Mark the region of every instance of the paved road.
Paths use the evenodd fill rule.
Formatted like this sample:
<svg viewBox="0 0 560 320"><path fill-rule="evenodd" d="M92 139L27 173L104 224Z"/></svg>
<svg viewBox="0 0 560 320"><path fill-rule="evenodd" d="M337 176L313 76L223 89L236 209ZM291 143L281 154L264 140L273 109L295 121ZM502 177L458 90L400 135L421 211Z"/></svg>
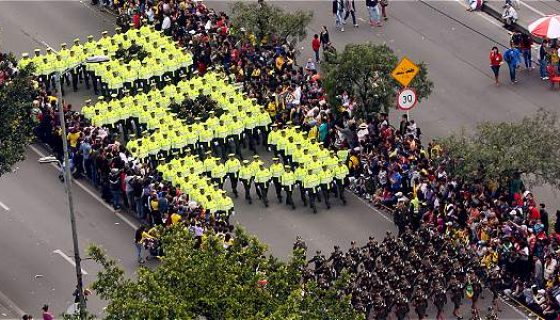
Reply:
<svg viewBox="0 0 560 320"><path fill-rule="evenodd" d="M522 75L520 83L514 87L507 84L499 88L493 87L487 60L488 48L496 43L507 44L508 35L480 13L467 14L460 3L451 1L439 2L393 2L389 8L390 19L384 28L371 29L360 19L361 28L355 29L348 27L345 33L330 32L332 39L340 49L347 43L370 41L389 44L400 55L405 54L414 60L427 62L436 87L432 97L417 108L411 115L420 123L427 137L444 135L463 126L470 128L482 120L518 119L542 107L554 109L557 92L550 92L546 85L537 81L535 75ZM71 247L63 189L57 179L55 170L36 164L37 155L30 151L26 160L15 173L0 179L0 201L8 207L9 211L0 208L0 240L5 246L5 259L0 259L0 289L19 307L37 313L37 309L43 302L51 302L58 313L70 299L74 281L72 267L63 257L51 252L58 249L71 257ZM322 209L316 216L307 210L288 211L276 203L266 210L259 202L250 207L242 201L236 201L237 220L271 246L271 250L280 255L288 255L293 239L302 234L312 249L330 250L336 242L346 247L351 240L365 241L370 234L380 237L394 228L386 216L369 208L358 199L351 198L346 208L337 204L329 211ZM110 17L89 8L87 4L76 1L44 2L4 2L0 3L0 48L22 53L46 43L56 46L62 42L71 42L77 35L84 39L87 35L114 28ZM134 254L130 244L131 228L79 187L75 187L79 229L82 248L89 242L100 243L108 249L110 254L121 259L129 271L134 270ZM317 31L323 25L332 26L330 1L316 2L289 2L290 8L305 8L314 10L315 17L309 32ZM508 309L500 318L521 318L518 314ZM357 2L359 16L365 19L365 11L361 2ZM90 274L95 273L95 267L86 261L84 268ZM311 56L308 43L304 43L304 55ZM212 7L223 8L225 3L211 2ZM548 200L539 192L539 197L552 205L553 196ZM93 307L100 308L101 303L92 300ZM76 104L80 97L72 96Z"/></svg>

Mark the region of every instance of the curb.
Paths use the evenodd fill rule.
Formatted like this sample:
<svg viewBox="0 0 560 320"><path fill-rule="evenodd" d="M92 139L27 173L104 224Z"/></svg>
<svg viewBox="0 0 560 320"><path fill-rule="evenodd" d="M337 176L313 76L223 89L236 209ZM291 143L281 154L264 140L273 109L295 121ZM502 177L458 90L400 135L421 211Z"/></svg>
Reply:
<svg viewBox="0 0 560 320"><path fill-rule="evenodd" d="M502 12L501 12L492 6L488 5L488 1L485 1L482 6L481 10L497 20L501 22L503 22L502 17ZM524 26L520 25L517 22L513 24L513 30L523 33L530 34L529 33L528 29Z"/></svg>

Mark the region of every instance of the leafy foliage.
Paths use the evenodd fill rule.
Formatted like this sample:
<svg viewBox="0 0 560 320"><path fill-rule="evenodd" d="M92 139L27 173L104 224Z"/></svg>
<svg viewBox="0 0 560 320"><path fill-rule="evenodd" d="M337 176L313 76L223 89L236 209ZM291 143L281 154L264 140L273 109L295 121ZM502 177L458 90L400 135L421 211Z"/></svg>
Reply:
<svg viewBox="0 0 560 320"><path fill-rule="evenodd" d="M300 10L286 11L276 6L267 3L263 1L257 2L235 2L231 7L233 25L238 29L244 28L249 33L255 35L258 44L260 44L264 38L273 35L286 41L302 41L305 37L307 33L306 29L313 17L313 12Z"/></svg>
<svg viewBox="0 0 560 320"><path fill-rule="evenodd" d="M25 148L32 140L32 131L35 124L32 115L33 105L32 103L37 94L32 78L32 66L28 66L24 70L20 70L16 76L0 87L0 176L10 171L14 164L24 159Z"/></svg>
<svg viewBox="0 0 560 320"><path fill-rule="evenodd" d="M126 278L123 271L114 260L108 259L102 249L95 247L89 248L89 255L103 267L92 287L102 298L110 301L106 311L106 319L193 319L199 316L214 319L363 319L353 309L349 302L349 297L337 295L336 290L319 288L315 282L304 284L301 279L301 271L306 262L303 252L296 252L287 263L281 262L273 256L265 256L266 247L255 238L247 235L241 228L237 231L234 243L228 250L224 248L220 239L213 235L208 236L200 249L196 249L197 243L188 230L181 226L176 226L163 232L162 242L165 254L159 266L153 269L139 268L136 280ZM341 277L340 286L349 282L348 277Z"/></svg>
<svg viewBox="0 0 560 320"><path fill-rule="evenodd" d="M396 105L395 98L399 86L390 74L398 63L398 59L390 47L383 45L376 45L369 43L347 45L342 53L337 54L335 58L327 59L322 66L324 73L324 82L332 105L341 105L337 97L345 91L357 98L359 108L356 112L362 116L366 114L378 112L389 112L390 108ZM419 102L430 95L433 87L433 82L428 79L426 64L420 63L420 70L410 86L416 89Z"/></svg>
<svg viewBox="0 0 560 320"><path fill-rule="evenodd" d="M549 111L540 110L535 115L523 118L520 122L503 122L499 123L487 122L482 123L477 126L474 134L468 135L465 130L440 141L449 159L453 159L450 168L455 174L468 180L479 178L496 181L506 181L518 173L522 174L526 183L532 185L539 183L548 183L556 187L560 187L560 132L558 115Z"/></svg>

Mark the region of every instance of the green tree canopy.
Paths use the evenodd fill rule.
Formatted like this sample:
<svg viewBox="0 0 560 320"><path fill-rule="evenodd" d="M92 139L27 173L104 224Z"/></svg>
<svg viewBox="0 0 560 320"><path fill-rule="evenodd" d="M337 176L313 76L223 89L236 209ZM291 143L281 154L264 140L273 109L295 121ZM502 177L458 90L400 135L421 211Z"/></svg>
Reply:
<svg viewBox="0 0 560 320"><path fill-rule="evenodd" d="M512 178L518 173L524 177L525 182L530 185L547 183L560 188L560 131L557 114L540 109L535 115L526 117L518 122L485 122L478 125L474 133L469 134L464 130L441 141L448 159L452 173L468 180L479 178L496 181L507 181Z"/></svg>
<svg viewBox="0 0 560 320"><path fill-rule="evenodd" d="M312 19L313 15L311 11L294 10L286 11L279 7L267 3L263 1L257 2L236 2L231 5L231 17L233 25L238 32L242 27L248 32L255 35L258 44L266 37L273 35L286 41L300 41L304 39L307 33L306 29Z"/></svg>
<svg viewBox="0 0 560 320"><path fill-rule="evenodd" d="M4 85L0 87L0 176L11 171L12 166L16 163L24 159L25 148L32 140L33 128L35 124L32 116L33 102L37 95L31 75L32 67L30 66L25 69L20 71L13 79L7 81Z"/></svg>
<svg viewBox="0 0 560 320"><path fill-rule="evenodd" d="M326 60L323 66L325 86L333 106L340 106L337 96L344 91L348 92L350 96L356 97L359 108L356 112L360 115L384 111L385 112L396 106L395 97L400 86L391 76L392 71L398 63L398 58L389 46L367 43L363 44L348 44L342 52L331 58ZM426 64L419 63L420 70L409 86L415 88L419 101L429 96L433 87L433 82L428 79Z"/></svg>
<svg viewBox="0 0 560 320"><path fill-rule="evenodd" d="M108 300L109 304L106 310L106 319L192 319L201 316L211 319L360 319L364 317L354 311L347 296L339 296L334 288L326 289L320 288L312 281L303 283L301 272L306 263L304 253L296 250L288 262L282 262L272 256L265 256L266 247L254 237L248 236L241 228L237 231L233 245L227 251L218 237L211 235L203 242L202 249L197 249L197 243L188 230L181 226L176 226L163 232L162 243L166 255L155 269L139 268L136 280L125 277L124 272L114 260L108 259L102 249L95 247L89 248L89 255L103 267L92 287L102 299ZM349 277L345 275L338 281L337 286L349 284Z"/></svg>

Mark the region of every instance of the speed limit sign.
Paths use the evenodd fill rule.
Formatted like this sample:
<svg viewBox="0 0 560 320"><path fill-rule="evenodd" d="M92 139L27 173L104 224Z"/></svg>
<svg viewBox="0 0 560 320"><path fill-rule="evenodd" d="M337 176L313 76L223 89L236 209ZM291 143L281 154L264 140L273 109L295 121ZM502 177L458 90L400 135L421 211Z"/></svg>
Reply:
<svg viewBox="0 0 560 320"><path fill-rule="evenodd" d="M404 89L398 92L397 101L397 105L398 109L406 111L410 110L416 106L417 101L417 97L416 92L412 89L408 88L404 88Z"/></svg>

